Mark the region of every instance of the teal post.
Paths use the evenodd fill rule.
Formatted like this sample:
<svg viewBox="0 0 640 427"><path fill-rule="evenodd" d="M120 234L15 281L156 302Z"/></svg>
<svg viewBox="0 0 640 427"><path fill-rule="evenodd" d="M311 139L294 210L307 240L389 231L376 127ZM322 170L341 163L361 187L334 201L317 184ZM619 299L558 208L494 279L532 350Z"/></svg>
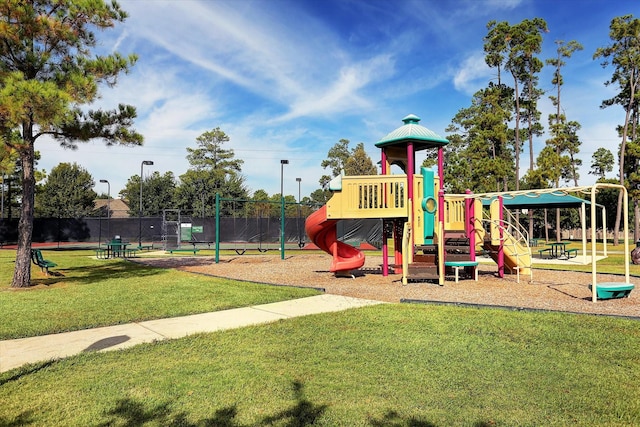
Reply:
<svg viewBox="0 0 640 427"><path fill-rule="evenodd" d="M219 246L220 238L219 240L220 232L219 234L220 226L220 221L219 223L220 215L220 200L219 193L216 193L215 198L215 234L216 232L215 241L215 264L219 263Z"/></svg>
<svg viewBox="0 0 640 427"><path fill-rule="evenodd" d="M285 200L283 195L281 193L281 234L280 238L281 244L280 253L281 251L281 259L284 260L285 258L285 240L284 242L285 236Z"/></svg>

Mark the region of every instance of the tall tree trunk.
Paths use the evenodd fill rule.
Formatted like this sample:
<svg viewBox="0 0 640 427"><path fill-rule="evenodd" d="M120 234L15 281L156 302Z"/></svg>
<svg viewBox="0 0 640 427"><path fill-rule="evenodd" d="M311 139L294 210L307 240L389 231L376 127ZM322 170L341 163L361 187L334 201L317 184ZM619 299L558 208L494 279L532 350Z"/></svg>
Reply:
<svg viewBox="0 0 640 427"><path fill-rule="evenodd" d="M571 155L572 173L574 182L574 186L578 187L578 181L577 172L574 158L572 153Z"/></svg>
<svg viewBox="0 0 640 427"><path fill-rule="evenodd" d="M617 246L619 243L619 232L621 221L622 208L623 202L623 194L621 190L618 196L616 215L613 238L613 246ZM623 180L625 179L621 179L622 182L621 185L624 185ZM602 231L606 234L606 230Z"/></svg>
<svg viewBox="0 0 640 427"><path fill-rule="evenodd" d="M528 213L529 215L529 227L528 231L529 235L529 239L533 238L533 231L534 233L533 224L534 210L530 208Z"/></svg>
<svg viewBox="0 0 640 427"><path fill-rule="evenodd" d="M622 134L622 141L620 146L619 165L619 169L620 185L625 185L625 180L624 167L625 159L626 143L629 119L629 110L627 110L625 121ZM614 229L613 244L616 247L619 243L619 233L621 221L623 202L623 192L619 190L618 199L618 203L616 213L616 217Z"/></svg>
<svg viewBox="0 0 640 427"><path fill-rule="evenodd" d="M22 197L21 214L18 226L18 243L14 273L11 287L16 288L23 288L31 286L31 248L33 227L34 207L35 180L34 169L34 160L35 158L33 141L25 139L24 144L20 149L20 157L22 169ZM31 135L31 129L25 125L23 135Z"/></svg>
<svg viewBox="0 0 640 427"><path fill-rule="evenodd" d="M519 191L520 165L520 113L519 90L518 81L514 74L515 108L515 144L514 148L515 166L515 189Z"/></svg>
<svg viewBox="0 0 640 427"><path fill-rule="evenodd" d="M545 243L549 241L548 229L549 231L548 222L547 210L545 207L544 212L544 228L545 236L544 234L545 239Z"/></svg>
<svg viewBox="0 0 640 427"><path fill-rule="evenodd" d="M626 145L629 129L629 124L631 120L631 114L633 110L633 106L635 101L635 84L630 84L630 99L628 104L625 109L626 110L624 126L622 132L622 141L620 147L620 154L619 158L620 162L619 176L621 185L625 186L625 178L624 169ZM619 242L619 235L618 237L620 226L622 213L623 195L622 191L619 191L618 202L614 232L614 236L613 245L616 246Z"/></svg>
<svg viewBox="0 0 640 427"><path fill-rule="evenodd" d="M640 238L640 206L639 202L636 198L633 202L634 204L634 242L637 242Z"/></svg>

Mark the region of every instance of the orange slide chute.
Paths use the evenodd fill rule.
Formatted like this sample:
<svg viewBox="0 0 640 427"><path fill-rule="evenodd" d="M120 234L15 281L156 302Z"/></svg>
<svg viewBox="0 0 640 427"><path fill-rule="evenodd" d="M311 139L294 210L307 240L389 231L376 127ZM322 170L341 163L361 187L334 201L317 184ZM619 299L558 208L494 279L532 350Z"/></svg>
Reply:
<svg viewBox="0 0 640 427"><path fill-rule="evenodd" d="M346 272L350 270L361 268L365 262L365 256L363 252L356 248L343 242L338 241L336 229L337 220L331 220L327 219L326 208L326 204L308 217L305 223L305 230L312 242L324 251L333 256L333 260L330 267L330 272Z"/></svg>

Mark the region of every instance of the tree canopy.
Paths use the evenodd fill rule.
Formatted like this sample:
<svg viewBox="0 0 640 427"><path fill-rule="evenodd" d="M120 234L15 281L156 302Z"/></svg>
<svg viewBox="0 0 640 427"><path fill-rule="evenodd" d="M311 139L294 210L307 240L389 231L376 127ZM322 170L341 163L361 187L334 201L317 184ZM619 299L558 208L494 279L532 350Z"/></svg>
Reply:
<svg viewBox="0 0 640 427"><path fill-rule="evenodd" d="M589 173L595 175L599 177L599 179L604 179L607 172L611 172L613 169L615 161L614 156L611 151L603 147L599 147L592 155L591 170Z"/></svg>
<svg viewBox="0 0 640 427"><path fill-rule="evenodd" d="M167 172L162 175L159 172L155 171L146 178L142 177L142 216L156 216L161 215L164 209L175 209L175 204L176 181L172 172ZM129 207L129 214L133 216L139 215L140 207L141 176L135 175L128 180L124 189L119 194L127 203Z"/></svg>
<svg viewBox="0 0 640 427"><path fill-rule="evenodd" d="M196 138L197 148L187 148L187 159L192 167L197 170L207 170L220 175L224 174L241 172L241 168L244 161L236 158L233 150L223 148L223 145L231 140L218 126L215 129L205 132Z"/></svg>
<svg viewBox="0 0 640 427"><path fill-rule="evenodd" d="M472 99L470 107L459 110L448 129L450 143L445 149L446 168L444 172L446 191L460 193L471 187L475 192L487 192L507 190L509 183L513 183L514 178L513 165L513 147L509 144L511 133L507 125L512 113L512 90L505 85L489 83L488 87L475 93ZM433 164L432 158L425 166Z"/></svg>
<svg viewBox="0 0 640 427"><path fill-rule="evenodd" d="M330 169L331 175L326 175L322 176L319 182L324 189L331 179L342 174L351 176L366 175L373 175L377 174L377 170L370 157L366 152L364 147L364 143L360 143L353 149L349 148L350 141L347 139L340 139L339 142L330 148L327 154L327 158L321 162L321 167L325 169Z"/></svg>
<svg viewBox="0 0 640 427"><path fill-rule="evenodd" d="M49 173L46 181L37 195L37 209L40 217L65 218L80 218L89 215L94 208L94 201L97 195L93 189L95 183L93 178L87 170L75 163L60 163Z"/></svg>
<svg viewBox="0 0 640 427"><path fill-rule="evenodd" d="M640 88L640 19L634 18L632 14L614 18L611 22L609 35L611 42L608 46L598 48L594 54L594 59L602 59L601 66L605 67L613 66L613 72L611 78L604 84L608 86L617 86L618 93L611 98L602 101L601 107L605 108L615 105L620 105L624 109L625 115L624 121L620 131L621 141L619 155L619 183L624 186L627 169L625 163L628 143L633 142L636 137L639 113L639 107L638 92ZM614 230L614 244L618 244L618 233L621 221L622 192L618 200L618 206Z"/></svg>
<svg viewBox="0 0 640 427"><path fill-rule="evenodd" d="M364 143L361 142L352 150L344 165L345 176L377 175L377 169L370 157L366 152L364 147Z"/></svg>
<svg viewBox="0 0 640 427"><path fill-rule="evenodd" d="M187 159L191 166L184 174L180 175L180 182L176 195L177 208L193 211L195 215L200 213L211 216L215 215L215 198L217 193L221 198L248 199L248 192L245 185L245 179L241 172L244 161L235 157L234 150L222 147L231 140L220 128L216 127L210 131L205 132L196 138L197 148L187 148Z"/></svg>
<svg viewBox="0 0 640 427"><path fill-rule="evenodd" d="M542 44L542 34L548 31L546 22L540 18L535 18L531 20L526 19L517 24L511 25L507 22L490 21L487 25L488 33L484 40L485 61L489 67L497 69L499 85L503 84L502 75L502 69L510 72L513 81L514 121L514 130L512 143L515 163L515 189L519 189L520 167L520 155L523 137L527 137L529 141L530 169L534 169L533 148L533 136L541 134L542 130L539 124L539 113L537 109L537 102L542 92L537 87L538 79L537 75L543 67L543 62L535 56L541 52ZM522 126L523 122L528 124L523 133Z"/></svg>

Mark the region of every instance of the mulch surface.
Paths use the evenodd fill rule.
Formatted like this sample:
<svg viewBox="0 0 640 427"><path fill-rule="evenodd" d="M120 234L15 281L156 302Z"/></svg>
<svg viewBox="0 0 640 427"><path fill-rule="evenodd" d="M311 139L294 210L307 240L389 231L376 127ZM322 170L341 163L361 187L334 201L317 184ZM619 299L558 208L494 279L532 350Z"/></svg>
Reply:
<svg viewBox="0 0 640 427"><path fill-rule="evenodd" d="M528 276L521 276L519 284L514 274L499 278L496 264L479 264L479 282L466 278L455 283L453 277L447 279L443 286L427 282L411 282L404 286L401 281L401 275L391 274L386 277L382 275L382 257L369 255L363 268L352 272L354 277L337 277L329 271L331 259L327 254L303 254L280 259L280 255L255 255L221 256L218 264L212 256L189 256L153 258L140 258L138 262L151 265L232 279L271 284L321 288L327 293L388 302L425 302L497 306L502 307L622 316L640 318L640 278L631 277L630 282L636 286L629 298L592 301L590 288L592 273L533 269L533 280ZM624 275L597 274L597 283L610 282L624 282Z"/></svg>

